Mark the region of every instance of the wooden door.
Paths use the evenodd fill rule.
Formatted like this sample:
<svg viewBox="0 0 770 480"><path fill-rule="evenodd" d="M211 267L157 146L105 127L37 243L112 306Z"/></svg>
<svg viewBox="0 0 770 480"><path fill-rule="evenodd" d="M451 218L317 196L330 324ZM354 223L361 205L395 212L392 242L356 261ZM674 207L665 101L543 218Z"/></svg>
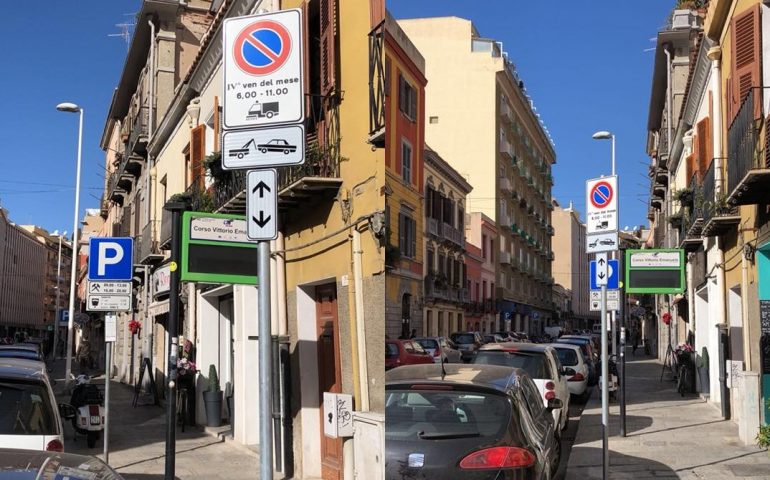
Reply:
<svg viewBox="0 0 770 480"><path fill-rule="evenodd" d="M321 425L324 425L323 406L323 392L341 393L341 380L339 350L339 326L337 308L336 286L332 284L316 287L316 313L318 344L318 362L319 400ZM322 479L327 480L342 480L342 438L333 439L325 436L322 427L319 433L321 438L321 463Z"/></svg>

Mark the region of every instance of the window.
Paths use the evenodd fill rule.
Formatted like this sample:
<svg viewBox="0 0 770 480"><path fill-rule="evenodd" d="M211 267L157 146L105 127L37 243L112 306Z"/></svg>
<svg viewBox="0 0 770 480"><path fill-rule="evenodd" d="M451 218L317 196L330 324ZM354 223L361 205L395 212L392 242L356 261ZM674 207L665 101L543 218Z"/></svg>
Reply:
<svg viewBox="0 0 770 480"><path fill-rule="evenodd" d="M432 217L433 207L433 195L434 191L431 187L427 187L425 197L425 214L426 218Z"/></svg>
<svg viewBox="0 0 770 480"><path fill-rule="evenodd" d="M429 271L433 271L434 269L434 252L432 249L428 249L426 253L426 262L428 270Z"/></svg>
<svg viewBox="0 0 770 480"><path fill-rule="evenodd" d="M399 75L399 108L402 113L413 122L416 121L417 115L417 93L415 88L401 75Z"/></svg>
<svg viewBox="0 0 770 480"><path fill-rule="evenodd" d="M402 140L401 158L402 174L402 178L407 184L412 184L412 147L404 140Z"/></svg>
<svg viewBox="0 0 770 480"><path fill-rule="evenodd" d="M482 257L483 259L487 259L487 236L482 234Z"/></svg>
<svg viewBox="0 0 770 480"><path fill-rule="evenodd" d="M430 116L429 119L429 123L432 124L437 124L438 122L438 116Z"/></svg>
<svg viewBox="0 0 770 480"><path fill-rule="evenodd" d="M415 258L416 254L416 223L414 219L400 212L399 217L399 249L401 254L409 258Z"/></svg>
<svg viewBox="0 0 770 480"><path fill-rule="evenodd" d="M390 81L391 65L391 61L389 57L385 55L384 70L384 90L386 96L390 96Z"/></svg>

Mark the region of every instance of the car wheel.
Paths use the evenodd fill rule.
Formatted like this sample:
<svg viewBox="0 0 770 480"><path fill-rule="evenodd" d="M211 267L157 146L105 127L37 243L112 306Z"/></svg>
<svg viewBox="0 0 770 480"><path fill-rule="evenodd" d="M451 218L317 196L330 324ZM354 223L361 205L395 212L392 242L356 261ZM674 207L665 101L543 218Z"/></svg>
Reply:
<svg viewBox="0 0 770 480"><path fill-rule="evenodd" d="M284 149L286 150L283 150L283 153L286 155L290 153L288 149Z"/></svg>
<svg viewBox="0 0 770 480"><path fill-rule="evenodd" d="M549 470L558 470L558 467L560 463L561 457L561 438L556 436L555 440L555 444L553 456L553 464Z"/></svg>
<svg viewBox="0 0 770 480"><path fill-rule="evenodd" d="M267 149L266 148L263 148L259 150L264 154L267 153Z"/></svg>
<svg viewBox="0 0 770 480"><path fill-rule="evenodd" d="M271 119L273 117L274 113L271 111L270 111L266 113L266 117L269 119Z"/></svg>
<svg viewBox="0 0 770 480"><path fill-rule="evenodd" d="M562 431L566 430L567 427L569 423L569 412L567 408L565 407L562 412L565 417L563 426L561 428Z"/></svg>
<svg viewBox="0 0 770 480"><path fill-rule="evenodd" d="M242 159L244 155L243 153L240 153L237 155L238 159Z"/></svg>

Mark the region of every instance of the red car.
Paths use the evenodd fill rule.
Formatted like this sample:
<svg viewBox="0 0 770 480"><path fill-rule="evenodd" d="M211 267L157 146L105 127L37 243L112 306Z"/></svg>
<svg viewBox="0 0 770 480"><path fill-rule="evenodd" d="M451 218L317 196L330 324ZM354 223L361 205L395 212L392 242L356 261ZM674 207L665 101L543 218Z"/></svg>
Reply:
<svg viewBox="0 0 770 480"><path fill-rule="evenodd" d="M386 340L385 357L385 369L389 370L398 366L404 365L421 364L430 364L434 363L432 356L417 342L413 340Z"/></svg>

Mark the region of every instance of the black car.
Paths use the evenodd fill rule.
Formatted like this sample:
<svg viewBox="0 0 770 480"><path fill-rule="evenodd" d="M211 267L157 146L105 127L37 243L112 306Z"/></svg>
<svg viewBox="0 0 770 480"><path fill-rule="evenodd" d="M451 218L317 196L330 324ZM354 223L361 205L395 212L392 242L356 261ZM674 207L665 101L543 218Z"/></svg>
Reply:
<svg viewBox="0 0 770 480"><path fill-rule="evenodd" d="M444 364L443 371L441 365L420 365L406 366L386 372L386 391L385 458L386 480L419 479L497 480L530 479L551 479L559 464L560 448L551 410L563 406L560 400L552 398L547 408L543 406L538 389L528 375L521 369L489 365Z"/></svg>
<svg viewBox="0 0 770 480"><path fill-rule="evenodd" d="M462 357L462 361L467 362L471 361L477 351L484 343L484 342L479 332L455 332L450 335L450 339L457 345L458 350L460 350Z"/></svg>

